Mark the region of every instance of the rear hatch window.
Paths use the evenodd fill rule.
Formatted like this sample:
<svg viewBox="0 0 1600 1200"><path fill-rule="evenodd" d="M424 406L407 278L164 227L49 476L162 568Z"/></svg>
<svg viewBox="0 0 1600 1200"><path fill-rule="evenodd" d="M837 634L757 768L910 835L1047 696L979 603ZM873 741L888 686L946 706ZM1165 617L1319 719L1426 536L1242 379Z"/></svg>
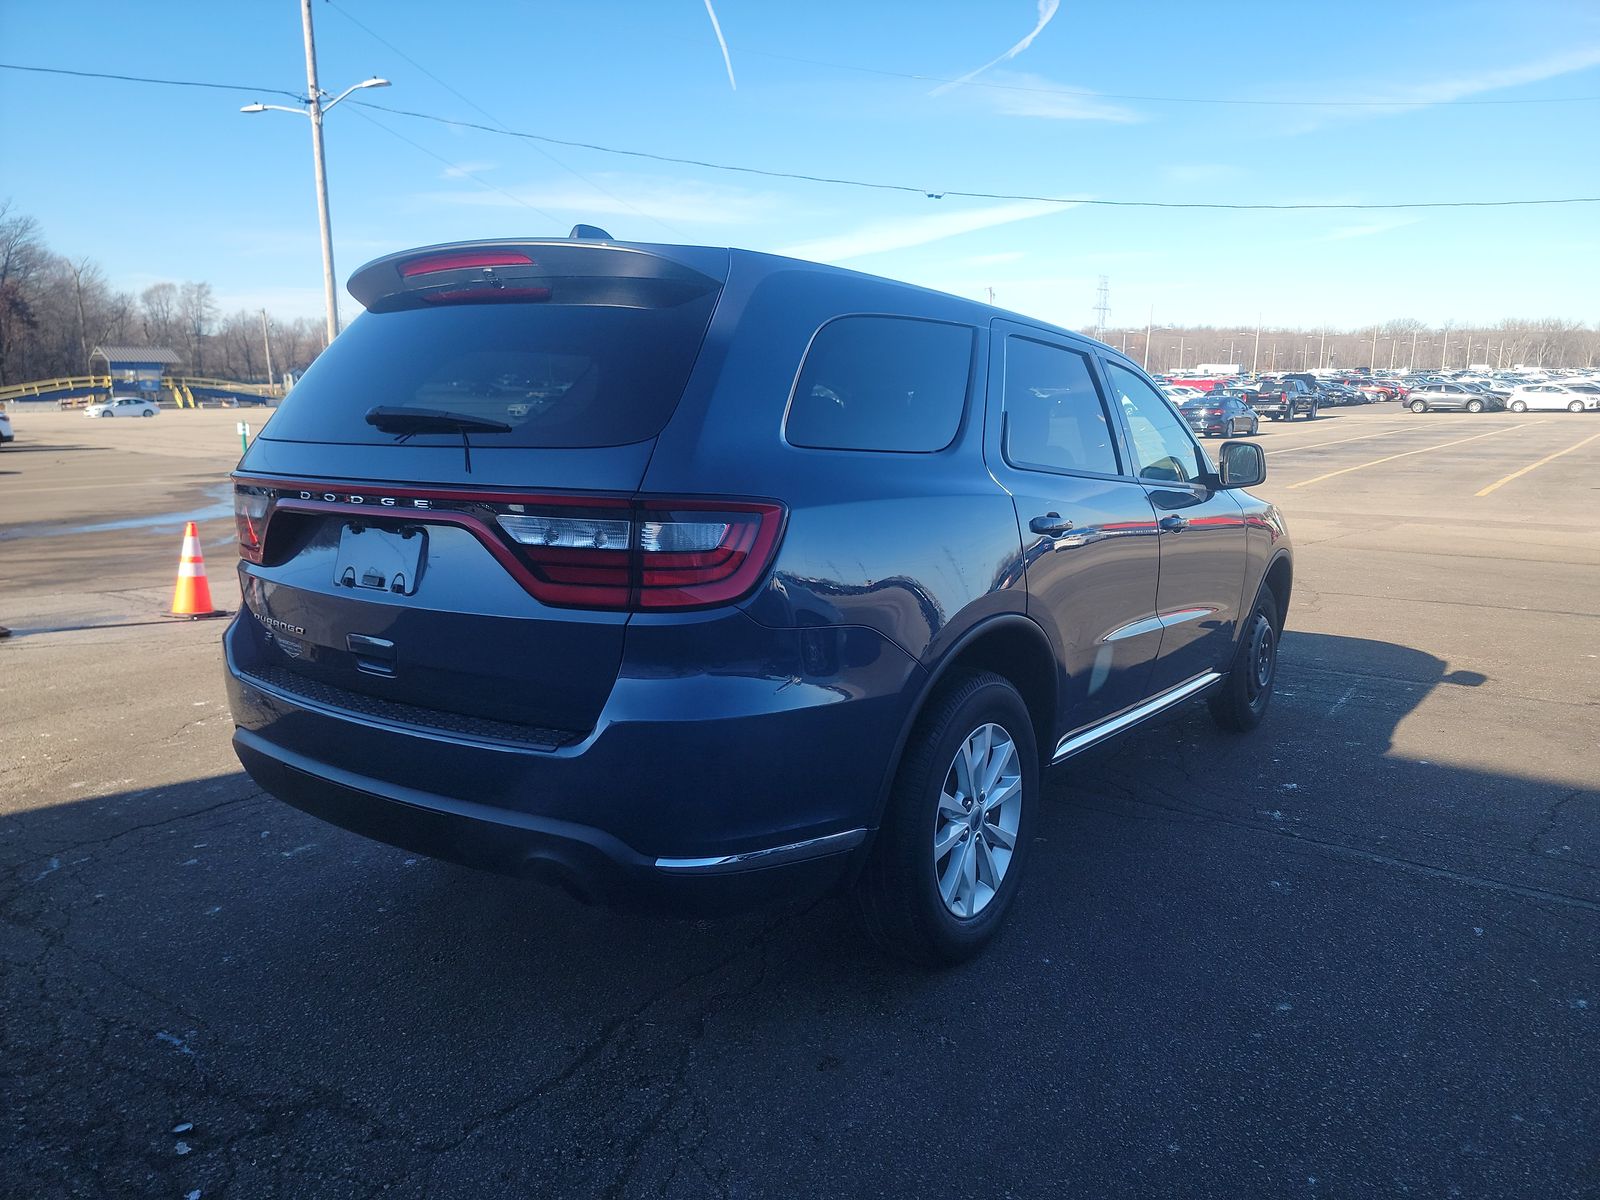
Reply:
<svg viewBox="0 0 1600 1200"><path fill-rule="evenodd" d="M695 362L721 288L718 281L654 256L597 248L534 248L498 254L439 254L366 268L351 284L359 296L364 276L381 272L392 289L362 296L370 307L316 361L283 402L265 434L274 440L369 445L460 445L461 432L447 428L414 432L384 431L366 421L371 409L408 410L470 419L473 444L488 447L595 448L645 441L658 435L674 411Z"/></svg>

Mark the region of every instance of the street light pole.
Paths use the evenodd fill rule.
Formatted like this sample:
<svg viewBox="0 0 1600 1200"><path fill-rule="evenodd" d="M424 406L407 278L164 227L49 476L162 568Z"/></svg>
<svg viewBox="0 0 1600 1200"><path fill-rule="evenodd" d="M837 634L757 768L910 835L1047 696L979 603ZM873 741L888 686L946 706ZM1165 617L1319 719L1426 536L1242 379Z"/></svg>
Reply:
<svg viewBox="0 0 1600 1200"><path fill-rule="evenodd" d="M1252 363L1252 374L1258 373L1259 363L1259 356L1261 333L1261 317L1258 312L1258 324L1255 336L1255 342Z"/></svg>
<svg viewBox="0 0 1600 1200"><path fill-rule="evenodd" d="M323 266L326 319L326 339L329 344L338 335L337 284L334 264L322 124L325 114L354 91L367 88L391 86L387 79L373 77L351 86L332 99L324 102L325 93L319 88L311 5L311 0L301 0L301 5L307 72L308 97L304 108L254 103L241 107L240 112L284 111L308 117L311 125L314 165Z"/></svg>
<svg viewBox="0 0 1600 1200"><path fill-rule="evenodd" d="M308 96L308 112L311 126L323 266L326 315L326 337L329 345L338 334L337 287L334 263L326 175L323 130L323 111L317 71L311 0L301 0L301 7L306 59Z"/></svg>
<svg viewBox="0 0 1600 1200"><path fill-rule="evenodd" d="M1147 372L1149 367L1150 347L1153 325L1153 306L1152 304L1147 319L1147 329L1143 360L1141 365Z"/></svg>
<svg viewBox="0 0 1600 1200"><path fill-rule="evenodd" d="M264 307L260 310L261 317L266 366L267 383L270 389L273 382L273 370L271 356L269 331L267 311Z"/></svg>

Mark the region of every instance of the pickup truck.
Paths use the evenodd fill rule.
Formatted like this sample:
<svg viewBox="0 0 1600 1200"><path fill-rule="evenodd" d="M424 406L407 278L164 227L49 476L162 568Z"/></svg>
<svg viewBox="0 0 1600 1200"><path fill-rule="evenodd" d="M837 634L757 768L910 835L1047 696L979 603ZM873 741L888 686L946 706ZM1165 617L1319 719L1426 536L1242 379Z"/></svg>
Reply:
<svg viewBox="0 0 1600 1200"><path fill-rule="evenodd" d="M1293 418L1296 414L1304 414L1309 419L1316 419L1320 406L1320 397L1300 379L1268 379L1261 380L1252 391L1243 396L1245 403L1260 415L1268 417L1274 421Z"/></svg>

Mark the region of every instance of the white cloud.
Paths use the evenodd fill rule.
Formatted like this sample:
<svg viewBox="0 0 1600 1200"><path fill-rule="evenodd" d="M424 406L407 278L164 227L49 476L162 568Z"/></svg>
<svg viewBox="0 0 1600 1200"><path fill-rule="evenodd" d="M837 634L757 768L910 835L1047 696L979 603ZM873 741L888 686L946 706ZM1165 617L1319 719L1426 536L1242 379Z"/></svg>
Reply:
<svg viewBox="0 0 1600 1200"><path fill-rule="evenodd" d="M1376 235L1417 224L1420 218L1389 218L1362 224L1339 227L1311 240L1315 242L1325 242L1340 241Z"/></svg>
<svg viewBox="0 0 1600 1200"><path fill-rule="evenodd" d="M481 174L495 169L500 165L496 162L482 161L470 161L448 167L440 173L440 178L449 180L463 178L470 175Z"/></svg>
<svg viewBox="0 0 1600 1200"><path fill-rule="evenodd" d="M777 215L783 202L776 194L721 187L688 180L657 179L606 174L594 177L612 196L577 181L505 186L504 191L477 190L427 193L418 198L439 203L469 207L512 208L530 206L588 220L601 215L646 216L666 221L718 225L753 224Z"/></svg>
<svg viewBox="0 0 1600 1200"><path fill-rule="evenodd" d="M1600 65L1600 43L1569 50L1526 63L1478 70L1466 75L1410 85L1386 96L1370 97L1381 102L1389 100L1409 102L1413 108L1418 101L1431 104L1467 98L1486 92L1531 84Z"/></svg>
<svg viewBox="0 0 1600 1200"><path fill-rule="evenodd" d="M789 256L817 261L835 262L928 244L965 233L1061 212L1074 205L1034 201L1023 201L972 209L958 209L929 213L923 216L874 222L851 231L798 244L778 252Z"/></svg>
<svg viewBox="0 0 1600 1200"><path fill-rule="evenodd" d="M989 81L966 88L962 94L964 99L1002 115L1030 117L1057 120L1088 120L1128 124L1142 122L1145 118L1133 109L1098 98L1094 93L1079 89L1068 89L1044 77L1030 73L1006 71L995 72Z"/></svg>
<svg viewBox="0 0 1600 1200"><path fill-rule="evenodd" d="M1056 15L1061 0L1037 0L1037 20L1030 32L998 57L952 81L942 84L931 91L929 95L938 95L969 82L987 70L1015 57L1027 49Z"/></svg>

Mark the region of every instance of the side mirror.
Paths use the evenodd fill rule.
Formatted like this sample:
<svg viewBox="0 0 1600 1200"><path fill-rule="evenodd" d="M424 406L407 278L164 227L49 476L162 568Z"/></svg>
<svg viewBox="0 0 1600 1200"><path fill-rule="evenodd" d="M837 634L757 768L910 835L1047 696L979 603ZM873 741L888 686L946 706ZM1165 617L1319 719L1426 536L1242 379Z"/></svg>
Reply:
<svg viewBox="0 0 1600 1200"><path fill-rule="evenodd" d="M1219 474L1223 488L1246 488L1258 485L1266 479L1266 467L1264 451L1257 443L1245 441L1229 441L1223 443L1219 450Z"/></svg>

